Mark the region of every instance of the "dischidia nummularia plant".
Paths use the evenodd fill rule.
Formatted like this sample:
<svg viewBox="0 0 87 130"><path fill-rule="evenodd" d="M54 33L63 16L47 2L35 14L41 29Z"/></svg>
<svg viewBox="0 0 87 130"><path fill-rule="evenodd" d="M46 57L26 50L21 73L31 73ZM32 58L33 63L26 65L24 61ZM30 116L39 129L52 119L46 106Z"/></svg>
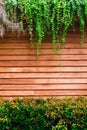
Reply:
<svg viewBox="0 0 87 130"><path fill-rule="evenodd" d="M81 36L81 45L84 41L84 38L85 34L84 30L87 14L87 0L4 0L5 2L6 7L8 16L10 20L15 21L22 23L24 29L27 29L29 33L29 35L31 42L35 43L35 44L37 48L37 54L38 56L39 52L40 45L45 37L49 35L53 36L52 37L52 42L53 50L55 51L57 50L57 46L54 45L61 43L62 42L64 43L69 27L73 25L76 21L79 23L80 31L82 35ZM25 24L26 22L26 26Z"/></svg>

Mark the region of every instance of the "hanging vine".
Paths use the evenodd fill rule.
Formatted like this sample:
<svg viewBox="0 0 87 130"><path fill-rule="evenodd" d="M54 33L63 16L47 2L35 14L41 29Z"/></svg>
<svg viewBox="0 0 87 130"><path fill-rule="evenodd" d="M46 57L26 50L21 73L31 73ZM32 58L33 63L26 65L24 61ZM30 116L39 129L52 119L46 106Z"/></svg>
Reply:
<svg viewBox="0 0 87 130"><path fill-rule="evenodd" d="M81 45L84 41L85 31L84 31L87 14L87 0L4 0L5 2L6 7L8 16L10 20L15 21L22 23L24 31L26 29L27 29L29 33L30 41L34 43L36 45L37 51L37 56L39 53L40 46L43 40L46 36L51 35L52 37L52 42L53 50L56 51L57 49L56 43L59 46L61 42L64 43L66 38L67 32L70 26L72 26L77 20L79 24L79 29L82 35L81 36Z"/></svg>

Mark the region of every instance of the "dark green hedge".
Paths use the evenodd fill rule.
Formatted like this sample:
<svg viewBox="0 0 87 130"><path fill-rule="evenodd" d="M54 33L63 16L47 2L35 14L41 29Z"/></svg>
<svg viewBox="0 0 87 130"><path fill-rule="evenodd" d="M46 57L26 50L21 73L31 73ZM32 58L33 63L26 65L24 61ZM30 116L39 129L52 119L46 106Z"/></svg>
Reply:
<svg viewBox="0 0 87 130"><path fill-rule="evenodd" d="M87 130L87 98L79 97L80 98L76 98L70 99L72 98L60 99L56 98L44 99L39 99L41 98L35 99L16 99L12 101L0 100L0 130Z"/></svg>

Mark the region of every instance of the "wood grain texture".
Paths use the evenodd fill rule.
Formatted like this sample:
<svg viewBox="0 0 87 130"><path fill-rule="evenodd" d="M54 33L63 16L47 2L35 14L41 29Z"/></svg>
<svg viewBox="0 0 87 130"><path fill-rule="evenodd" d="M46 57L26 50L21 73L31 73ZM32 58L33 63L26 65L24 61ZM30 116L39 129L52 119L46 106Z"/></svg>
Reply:
<svg viewBox="0 0 87 130"><path fill-rule="evenodd" d="M65 90L67 91L63 90L51 90L53 91L48 90L44 91L46 90L41 91L40 89L40 91L39 90L35 91L0 91L0 96L43 96L41 95L45 96L49 96L47 95L54 96L70 96L68 95L73 96L75 95L76 97L77 95L80 96L86 95L87 97L87 90L67 90L69 91Z"/></svg>
<svg viewBox="0 0 87 130"><path fill-rule="evenodd" d="M67 60L71 61L69 60L73 61L71 60L75 61L80 60L78 61L83 61L87 60L87 56L85 55L49 55L51 56L47 55L39 55L37 58L36 55L17 55L19 56L13 55L8 56L10 55L0 55L0 61L10 61L14 60L15 61L22 61L20 60L27 61L33 61L31 60L36 61L36 60L41 61L57 61L62 60L60 61L64 60L62 61Z"/></svg>
<svg viewBox="0 0 87 130"><path fill-rule="evenodd" d="M58 66L65 67L73 67L71 66L76 67L87 67L87 61L79 61L81 60L73 61L75 60L69 61L64 61L66 60L62 61L61 60L57 61L37 61L39 60L33 61L15 61L11 60L13 61L0 61L0 67L19 67L17 66L22 67L50 67L48 66L53 67L60 67Z"/></svg>
<svg viewBox="0 0 87 130"><path fill-rule="evenodd" d="M87 73L86 72L82 73L78 72L68 73L60 73L62 72L57 73L53 73L49 72L51 73L0 73L0 79L4 79L2 78L6 79L10 79L17 78L17 79L24 78L24 79L29 78L27 79L31 78L36 79L36 78L40 78L44 79L45 78L49 79L52 78L50 79L54 78L53 79L57 78L61 79L59 78L87 78Z"/></svg>
<svg viewBox="0 0 87 130"><path fill-rule="evenodd" d="M28 79L30 78L27 79L23 78L20 79L0 79L0 85L3 84L10 84L8 85L16 84L14 85L22 84L26 84L26 85L30 84L34 85L32 84L46 84L44 85L51 84L60 84L65 83L63 84L69 83L73 84L77 83L75 84L79 83L83 84L87 84L87 78L73 78L75 79L69 78L68 79L64 78L60 79L62 78L54 78L56 79L52 78L53 79L49 78L51 79L45 78L47 79L43 78L34 78L36 79L32 78Z"/></svg>
<svg viewBox="0 0 87 130"><path fill-rule="evenodd" d="M9 49L5 48L7 49L0 49L0 55L36 55L36 49L26 48L28 49L11 49L7 48ZM85 55L87 54L87 50L85 49L81 49L83 48L79 49L61 49L56 52L55 53L55 54L59 54L59 55L61 54L68 55L66 54L71 55L78 55L78 54L82 55L80 54ZM41 54L46 55L50 55L54 54L54 52L50 49L41 49L40 52Z"/></svg>
<svg viewBox="0 0 87 130"><path fill-rule="evenodd" d="M31 85L27 84L29 85L12 85L14 84L10 85L7 85L3 84L5 85L0 85L0 91L13 91L16 90L14 91L19 90L17 91L24 90L54 90L55 87L55 90L74 90L74 91L79 89L80 90L87 90L87 84L79 84L81 83L75 84L70 84L72 83L68 84L70 83L66 84L62 83L63 84L46 84L48 85L43 84L35 85L37 84Z"/></svg>
<svg viewBox="0 0 87 130"><path fill-rule="evenodd" d="M6 42L1 42L0 44L0 49L7 49L5 48L14 49L16 48L17 49L24 49L31 48L35 48L35 46L31 43L29 43L29 41L25 39L24 40L23 42L20 38L20 40L16 39L12 40L14 41L9 40L9 42L4 41ZM87 44L86 43L82 45L80 45L78 41L78 43L73 42L69 43L68 42L64 44L60 43L58 43L54 46L57 47L60 45L61 45L61 48L72 49L85 49L83 48L87 49ZM48 43L50 42L46 43L45 41L43 45L43 43L39 46L43 49L52 49L52 43ZM0 40L1 41L1 38Z"/></svg>
<svg viewBox="0 0 87 130"><path fill-rule="evenodd" d="M74 73L75 71L76 73L80 72L78 73L85 72L87 73L87 67L82 66L81 68L81 66L79 67L75 66L77 67L73 66L75 67L72 66L71 68L70 66L68 67L57 66L55 67L48 66L47 68L47 66L45 67L40 66L42 67L32 67L34 66L30 67L22 67L24 66L20 67L13 66L11 67L0 67L0 72L3 73L7 72L6 73L8 72L11 73L15 72L13 73L38 73L36 72L41 73L61 73L59 72L64 73L65 72L66 73L70 73L70 72Z"/></svg>
<svg viewBox="0 0 87 130"><path fill-rule="evenodd" d="M1 39L0 40L0 97L5 97L9 98L16 97L24 97L51 96L63 97L68 96L87 96L87 37L85 38L85 42L82 46L79 44L80 40L80 33L74 33L70 32L66 40L66 44L59 43L54 46L57 47L61 44L61 49L54 53L52 49L52 46L51 41L49 36L48 38L43 40L43 44L41 44L40 48L40 55L36 57L36 51L35 46L32 45L29 40L28 36L26 35L21 34L21 36L17 37L16 33L10 33L10 32L5 35L5 38Z"/></svg>

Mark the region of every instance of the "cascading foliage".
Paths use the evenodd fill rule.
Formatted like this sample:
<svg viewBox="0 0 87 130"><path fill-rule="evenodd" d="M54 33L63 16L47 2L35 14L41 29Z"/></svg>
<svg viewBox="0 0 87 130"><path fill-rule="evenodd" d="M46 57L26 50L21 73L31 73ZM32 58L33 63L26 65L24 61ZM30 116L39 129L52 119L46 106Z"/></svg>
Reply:
<svg viewBox="0 0 87 130"><path fill-rule="evenodd" d="M28 30L31 42L36 43L37 51L37 55L39 52L39 47L42 41L46 36L51 35L52 37L52 41L53 49L56 50L55 45L61 42L65 42L66 35L69 28L71 26L77 21L79 24L81 34L81 43L83 43L84 39L84 34L85 36L84 30L87 14L87 0L5 0L5 1L7 12L8 15L11 20L20 22L23 26L23 29L27 29Z"/></svg>

